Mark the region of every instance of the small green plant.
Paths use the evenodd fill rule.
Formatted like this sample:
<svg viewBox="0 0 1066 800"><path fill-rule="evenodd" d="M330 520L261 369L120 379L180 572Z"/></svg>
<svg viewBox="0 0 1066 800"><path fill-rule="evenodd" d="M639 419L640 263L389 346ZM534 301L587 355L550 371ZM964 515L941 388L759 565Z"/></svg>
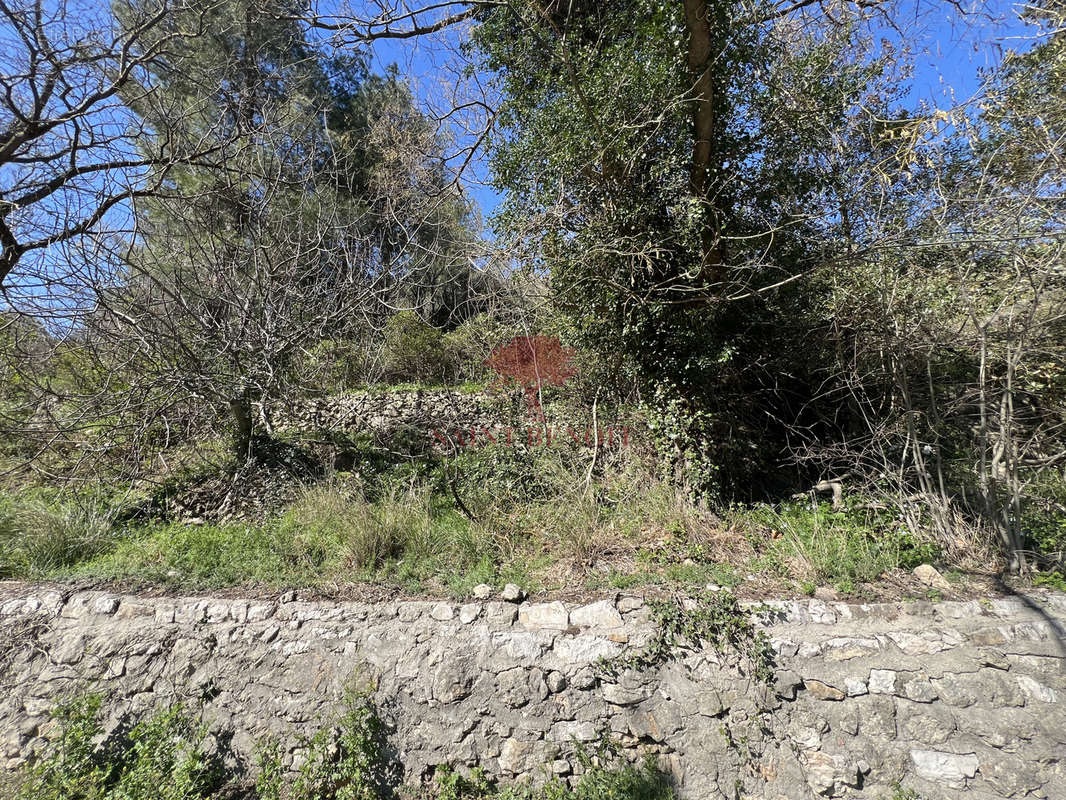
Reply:
<svg viewBox="0 0 1066 800"><path fill-rule="evenodd" d="M698 648L706 644L717 650L730 648L746 663L752 675L761 682L768 683L773 679L774 656L768 637L756 629L748 613L741 608L735 596L727 590L712 592L704 590L695 594L687 606L685 598L677 597L667 600L652 601L649 605L655 624L654 637L638 652L619 656L601 661L599 665L604 675L616 676L626 669L646 670L660 665L676 658L680 647Z"/></svg>
<svg viewBox="0 0 1066 800"><path fill-rule="evenodd" d="M579 747L575 755L581 767L581 776L573 787L556 777L551 777L538 788L526 782L502 786L487 778L482 770L475 768L466 777L447 766L436 769L432 787L421 796L424 800L671 800L676 797L668 779L656 766L651 756L635 764L626 763L615 743L604 738L595 748Z"/></svg>
<svg viewBox="0 0 1066 800"><path fill-rule="evenodd" d="M465 776L448 765L442 765L433 774L432 800L485 800L498 796L498 790L496 786L486 775L482 769L476 768Z"/></svg>
<svg viewBox="0 0 1066 800"><path fill-rule="evenodd" d="M255 784L255 793L257 800L281 800L284 781L284 772L281 761L280 743L275 739L271 738L260 742L256 755L256 764L258 771Z"/></svg>
<svg viewBox="0 0 1066 800"><path fill-rule="evenodd" d="M1066 592L1066 575L1058 571L1036 573L1033 578L1033 585L1037 587L1042 587L1056 590Z"/></svg>
<svg viewBox="0 0 1066 800"><path fill-rule="evenodd" d="M97 743L103 736L100 720L101 697L89 694L58 706L52 713L60 729L52 753L28 771L15 797L19 800L206 800L220 787L223 775L205 751L206 726L185 712L181 706L170 707L134 724L127 733Z"/></svg>
<svg viewBox="0 0 1066 800"><path fill-rule="evenodd" d="M849 578L845 578L836 582L834 586L837 592L843 595L853 595L856 591L856 586L855 581Z"/></svg>
<svg viewBox="0 0 1066 800"><path fill-rule="evenodd" d="M335 725L322 728L305 743L307 755L296 779L285 796L289 800L376 800L390 795L400 780L399 768L387 755L384 725L368 695L360 692L351 692L346 699L344 713Z"/></svg>
<svg viewBox="0 0 1066 800"><path fill-rule="evenodd" d="M894 792L888 800L925 800L916 790L909 788L905 788L897 784L894 788Z"/></svg>

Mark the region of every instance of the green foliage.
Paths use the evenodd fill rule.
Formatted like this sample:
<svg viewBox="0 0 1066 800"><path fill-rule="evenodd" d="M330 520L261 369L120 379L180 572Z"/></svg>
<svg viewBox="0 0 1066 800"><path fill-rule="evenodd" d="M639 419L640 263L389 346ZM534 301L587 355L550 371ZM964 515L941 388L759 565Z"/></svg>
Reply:
<svg viewBox="0 0 1066 800"><path fill-rule="evenodd" d="M705 494L716 486L717 460L710 456L712 414L705 409L697 408L680 396L675 387L665 382L655 386L652 400L645 412L648 426L660 456L660 461L667 477L674 480L695 498Z"/></svg>
<svg viewBox="0 0 1066 800"><path fill-rule="evenodd" d="M14 496L0 499L0 578L24 578L37 579L91 558L110 547L113 539L111 520L93 505L71 501L50 503L43 499Z"/></svg>
<svg viewBox="0 0 1066 800"><path fill-rule="evenodd" d="M1066 562L1066 477L1058 470L1046 470L1033 476L1030 480L1027 492L1028 496L1022 510L1021 527L1028 547L1053 559Z"/></svg>
<svg viewBox="0 0 1066 800"><path fill-rule="evenodd" d="M302 550L301 543L279 539L270 527L239 523L191 525L171 523L153 523L130 532L116 543L112 551L77 565L67 574L108 578L131 578L166 584L205 588L258 583L277 585L293 579L313 580L314 573L308 568L315 555Z"/></svg>
<svg viewBox="0 0 1066 800"><path fill-rule="evenodd" d="M297 503L285 512L279 524L279 535L290 541L299 543L298 549L308 555L311 569L328 568L328 561L339 558L354 571L372 571L411 548L416 548L429 537L433 522L427 494L423 491L394 492L371 504L358 492L338 487L322 486L307 490Z"/></svg>
<svg viewBox="0 0 1066 800"><path fill-rule="evenodd" d="M936 545L887 516L878 517L860 512L834 511L825 503L812 508L807 503L784 504L779 510L764 504L731 512L731 523L749 533L749 538L759 555L753 565L820 585L831 584L846 592L854 591L857 583L875 581L886 571L899 568L907 569L937 560L940 552Z"/></svg>
<svg viewBox="0 0 1066 800"><path fill-rule="evenodd" d="M423 800L670 800L676 796L667 777L659 770L651 757L636 764L625 763L616 748L610 741L601 741L594 751L579 747L576 755L584 771L574 787L554 776L538 787L523 783L500 787L477 768L465 776L445 766L436 770L432 788L421 796Z"/></svg>
<svg viewBox="0 0 1066 800"><path fill-rule="evenodd" d="M30 769L16 796L16 800L203 800L213 796L220 781L219 768L206 753L205 742L207 728L176 705L136 723L126 731L113 736L100 745L96 741L104 736L100 721L101 698L95 694L67 702L53 711L60 733L50 754Z"/></svg>
<svg viewBox="0 0 1066 800"><path fill-rule="evenodd" d="M255 793L258 800L281 800L284 783L284 770L281 760L281 750L279 742L273 738L269 738L260 742L256 751L256 763L257 773L255 785Z"/></svg>
<svg viewBox="0 0 1066 800"><path fill-rule="evenodd" d="M476 508L505 507L518 503L544 499L551 496L551 469L546 469L548 458L543 455L515 447L486 445L466 448L448 460L444 466L444 476L455 476L464 498Z"/></svg>
<svg viewBox="0 0 1066 800"><path fill-rule="evenodd" d="M372 351L369 341L350 339L327 339L309 348L302 365L314 390L326 395L339 393L359 388L367 384L367 376L370 372L370 358Z"/></svg>
<svg viewBox="0 0 1066 800"><path fill-rule="evenodd" d="M915 789L905 788L897 784L891 796L886 800L924 800L923 796Z"/></svg>
<svg viewBox="0 0 1066 800"><path fill-rule="evenodd" d="M402 311L389 318L384 331L383 357L387 376L393 380L431 383L442 383L450 377L451 370L446 357L446 348L441 331L425 322L414 312Z"/></svg>
<svg viewBox="0 0 1066 800"><path fill-rule="evenodd" d="M692 597L653 601L649 604L655 624L655 635L639 652L602 661L600 667L605 674L615 676L626 669L649 670L677 658L681 648L699 648L705 645L720 651L727 649L740 657L752 676L761 682L768 683L772 680L774 661L773 650L765 633L756 629L748 612L741 608L735 596L725 589L715 592L702 590Z"/></svg>
<svg viewBox="0 0 1066 800"><path fill-rule="evenodd" d="M1051 571L1049 572L1038 572L1033 577L1033 585L1037 587L1043 587L1066 593L1066 574L1059 571Z"/></svg>
<svg viewBox="0 0 1066 800"><path fill-rule="evenodd" d="M552 303L568 316L575 343L589 349L616 375L632 376L634 383L619 390L643 393L665 446L659 450L674 476L700 495L716 489L744 498L765 489L785 434L782 424L812 399L822 378L809 370L810 330L819 322L820 286L791 284L764 295L758 289L803 273L831 255L839 214L833 191L840 166L833 144L882 100L872 88L887 67L867 50L850 13L823 29L811 20L781 36L775 26L755 21L764 13L774 17L772 3L713 2L693 15L708 20L712 61L690 72L687 47L692 35L680 4L660 1L562 5L548 14L529 1L486 12L473 40L502 95L491 155L494 182L507 195L497 222L523 260L551 274ZM699 108L692 85L707 80L711 111ZM710 134L695 131L694 118L709 114ZM696 163L694 153L706 149L705 162Z"/></svg>
<svg viewBox="0 0 1066 800"><path fill-rule="evenodd" d="M344 713L334 725L322 728L302 744L306 749L306 758L286 796L287 800L379 800L390 796L400 778L399 767L388 758L385 736L385 728L372 703L365 694L350 692L346 700Z"/></svg>
<svg viewBox="0 0 1066 800"><path fill-rule="evenodd" d="M448 362L452 367L456 379L462 381L484 381L489 375L486 363L494 348L508 341L518 334L518 330L515 326L506 324L489 314L481 313L463 323L443 336L442 341Z"/></svg>
<svg viewBox="0 0 1066 800"><path fill-rule="evenodd" d="M432 584L461 594L477 583L494 579L500 556L492 537L466 520L445 498L433 497L424 487L392 487L371 501L353 485L334 484L308 489L281 515L257 524L236 522L221 524L152 523L129 527L107 537L102 552L45 572L49 576L88 576L111 579L131 578L150 582L202 588L260 584L270 586L315 586L366 580L401 585L416 592Z"/></svg>
<svg viewBox="0 0 1066 800"><path fill-rule="evenodd" d="M402 778L401 767L392 754L387 739L387 731L367 690L349 690L340 717L297 743L305 759L294 778L286 780L278 741L269 739L259 749L254 790L243 780L241 763L224 767L223 762L206 754L207 727L176 706L135 722L127 731L104 736L100 722L101 696L84 696L57 707L53 712L59 731L47 756L14 776L17 788L12 800L204 800L238 796L251 800L379 800L396 796ZM650 758L639 764L627 764L615 745L605 740L592 752L581 747L576 754L584 772L573 787L554 776L537 789L526 782L499 787L478 767L465 776L445 765L435 771L433 785L418 795L423 800L668 800L675 796L667 777L657 769Z"/></svg>

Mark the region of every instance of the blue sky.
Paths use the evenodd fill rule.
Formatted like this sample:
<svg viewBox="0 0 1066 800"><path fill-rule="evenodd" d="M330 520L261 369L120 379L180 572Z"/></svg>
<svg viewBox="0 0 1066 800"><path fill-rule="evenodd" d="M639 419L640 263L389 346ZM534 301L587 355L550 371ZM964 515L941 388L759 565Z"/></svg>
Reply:
<svg viewBox="0 0 1066 800"><path fill-rule="evenodd" d="M1006 0L960 0L978 11L971 15L961 15L952 3L945 0L899 0L896 18L917 35L910 43L914 58L914 77L907 102L914 108L921 104L944 108L969 101L980 88L979 71L996 66L1007 49L1026 50L1032 43L1032 32L1018 20L1017 11L1021 6ZM443 110L449 108L449 93L462 83L457 72L459 65L452 51L462 38L463 29L452 29L437 37L379 41L373 45L373 67L380 72L394 62L411 82L417 95L428 106ZM488 183L488 170L483 158L478 158L464 174L465 190L481 210L487 222L501 197ZM104 11L107 0L70 0L78 8L83 7ZM34 256L44 261L63 258L63 254L53 247ZM878 33L898 43L900 35L886 25Z"/></svg>
<svg viewBox="0 0 1066 800"><path fill-rule="evenodd" d="M970 101L980 88L979 70L995 67L1007 49L1026 50L1032 43L1032 31L1018 19L1017 11L1022 4L997 0L963 0L969 15L962 16L953 4L944 0L905 0L899 3L897 16L915 36L909 41L913 54L914 75L907 102L916 109L922 103L935 108L947 108ZM395 62L415 87L416 94L432 104L442 84L450 86L449 65L453 63L446 49L456 44L456 34L443 37L403 40L382 40L373 44L373 62L375 70L383 70ZM465 188L488 219L501 197L488 183L488 172L484 161L478 161L466 177ZM893 43L899 43L900 35L886 25L878 33Z"/></svg>

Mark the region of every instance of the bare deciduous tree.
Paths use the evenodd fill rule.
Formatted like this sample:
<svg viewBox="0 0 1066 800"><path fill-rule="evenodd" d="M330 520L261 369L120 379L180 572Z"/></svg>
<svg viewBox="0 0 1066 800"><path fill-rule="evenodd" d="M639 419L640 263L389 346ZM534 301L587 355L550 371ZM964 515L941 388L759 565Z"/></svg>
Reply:
<svg viewBox="0 0 1066 800"><path fill-rule="evenodd" d="M161 32L164 23L177 9L188 10L181 0L161 0L154 4L128 8L128 23L120 26L111 14L93 4L64 0L54 3L3 0L0 4L0 268L0 286L12 283L12 273L28 253L43 254L20 280L24 285L49 281L60 262L44 255L48 248L95 230L112 215L121 215L129 200L152 193L163 184L171 164L196 157L197 153L174 148L164 140L151 153L142 147L150 133L120 95L141 81L138 90L146 100L152 91L144 68L166 48L178 46L184 34L175 31Z"/></svg>

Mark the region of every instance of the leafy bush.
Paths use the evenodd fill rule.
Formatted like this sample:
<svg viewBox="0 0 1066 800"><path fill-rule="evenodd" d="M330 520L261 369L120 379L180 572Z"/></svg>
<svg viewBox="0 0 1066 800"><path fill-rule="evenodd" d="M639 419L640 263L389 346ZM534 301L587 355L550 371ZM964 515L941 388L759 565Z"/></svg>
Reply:
<svg viewBox="0 0 1066 800"><path fill-rule="evenodd" d="M747 611L743 610L732 593L725 590L714 592L704 590L695 594L692 608L677 598L652 601L649 605L655 625L655 634L642 650L600 662L600 668L606 675L616 675L628 668L645 671L677 658L681 647L698 648L705 643L720 651L727 648L740 657L753 676L764 683L770 683L773 677L774 655L767 634L756 629Z"/></svg>
<svg viewBox="0 0 1066 800"><path fill-rule="evenodd" d="M1037 587L1043 587L1066 593L1066 575L1058 571L1036 573L1033 577L1033 585Z"/></svg>
<svg viewBox="0 0 1066 800"><path fill-rule="evenodd" d="M15 796L16 800L196 800L212 797L222 778L220 769L205 749L206 727L178 706L171 707L135 724L126 732L111 736L100 746L96 742L104 736L100 721L101 697L91 694L63 704L52 712L59 725L59 735L50 754L27 772Z"/></svg>
<svg viewBox="0 0 1066 800"><path fill-rule="evenodd" d="M443 336L443 343L449 363L453 365L456 378L461 381L483 381L490 373L485 363L496 347L517 335L518 331L516 327L504 323L487 313L482 313L466 321Z"/></svg>
<svg viewBox="0 0 1066 800"><path fill-rule="evenodd" d="M322 728L303 742L307 755L294 782L284 796L289 800L375 800L391 796L401 777L399 765L389 759L384 726L367 695L353 692L346 699L344 713L335 725Z"/></svg>
<svg viewBox="0 0 1066 800"><path fill-rule="evenodd" d="M1024 505L1021 521L1027 547L1047 557L1050 562L1066 565L1066 479L1058 470L1046 470L1035 477L1028 488L1029 497Z"/></svg>
<svg viewBox="0 0 1066 800"><path fill-rule="evenodd" d="M420 319L414 312L404 311L391 316L385 326L383 355L386 375L391 380L440 383L451 379L453 370L448 361L442 334L438 329Z"/></svg>
<svg viewBox="0 0 1066 800"><path fill-rule="evenodd" d="M305 756L294 778L286 778L277 741L262 744L257 761L258 774L253 789L243 779L244 764L226 762L206 746L207 727L178 706L170 707L106 737L100 723L101 698L97 694L78 698L53 710L59 733L46 757L15 775L14 794L0 794L18 800L203 800L232 796L255 800L374 800L396 796L402 777L401 767L391 754L384 725L366 691L350 691L339 719L298 742ZM648 760L636 765L625 763L615 745L603 741L594 752L577 752L584 771L574 788L555 777L539 789L525 783L499 787L478 768L465 777L445 766L437 769L433 784L419 795L426 800L665 800L675 796L666 777Z"/></svg>

